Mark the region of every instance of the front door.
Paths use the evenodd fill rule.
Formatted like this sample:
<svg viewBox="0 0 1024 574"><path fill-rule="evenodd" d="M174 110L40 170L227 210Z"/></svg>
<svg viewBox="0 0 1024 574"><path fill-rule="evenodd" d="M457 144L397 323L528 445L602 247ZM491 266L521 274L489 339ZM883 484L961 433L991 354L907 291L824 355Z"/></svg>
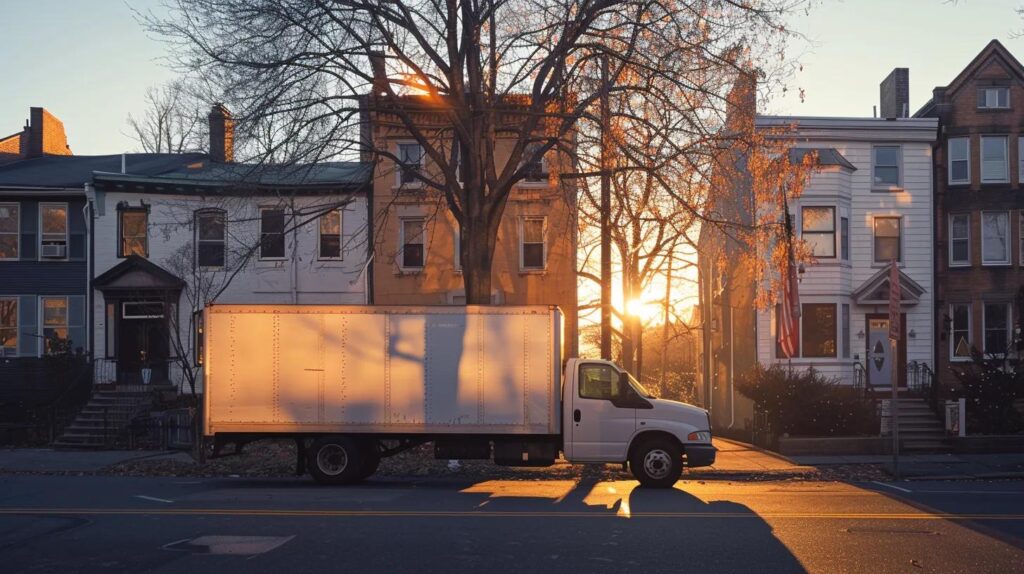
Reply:
<svg viewBox="0 0 1024 574"><path fill-rule="evenodd" d="M579 367L578 391L572 399L571 444L570 460L584 462L624 462L628 443L636 429L636 409L617 407L611 402L622 390L618 386L619 372L609 365L598 363L582 363Z"/></svg>
<svg viewBox="0 0 1024 574"><path fill-rule="evenodd" d="M889 319L868 319L869 327L867 357L867 368L869 380L872 386L879 387L892 387L892 347L888 338L889 332Z"/></svg>
<svg viewBox="0 0 1024 574"><path fill-rule="evenodd" d="M144 383L143 369L150 369L150 384L165 383L168 379L168 331L162 302L150 302L130 301L121 303L119 317L117 351L118 379L119 384L139 385Z"/></svg>

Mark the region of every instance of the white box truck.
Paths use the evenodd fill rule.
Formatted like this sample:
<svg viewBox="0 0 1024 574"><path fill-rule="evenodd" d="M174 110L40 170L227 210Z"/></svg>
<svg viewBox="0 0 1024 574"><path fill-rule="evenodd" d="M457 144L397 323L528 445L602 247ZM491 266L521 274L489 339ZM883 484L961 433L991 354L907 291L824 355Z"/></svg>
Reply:
<svg viewBox="0 0 1024 574"><path fill-rule="evenodd" d="M712 465L715 455L707 411L687 404L655 398L624 370L607 361L563 357L562 314L555 306L481 306L211 305L204 311L204 435L212 440L214 457L222 454L225 445L233 444L237 452L248 442L268 438L290 438L298 445L297 473L308 471L318 482L343 484L362 480L374 472L382 458L430 441L438 459L493 459L497 465L544 466L553 464L560 452L571 463L624 463L644 486L672 486L684 467Z"/></svg>

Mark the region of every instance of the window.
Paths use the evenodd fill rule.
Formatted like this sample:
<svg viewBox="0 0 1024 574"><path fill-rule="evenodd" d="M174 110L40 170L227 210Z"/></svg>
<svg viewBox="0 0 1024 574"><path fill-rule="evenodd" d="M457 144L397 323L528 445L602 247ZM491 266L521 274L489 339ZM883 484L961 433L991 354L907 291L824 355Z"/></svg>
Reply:
<svg viewBox="0 0 1024 574"><path fill-rule="evenodd" d="M850 257L849 240L850 237L849 232L849 219L846 217L840 217L840 231L841 235L840 239L841 243L841 260L848 261Z"/></svg>
<svg viewBox="0 0 1024 574"><path fill-rule="evenodd" d="M1018 180L1020 183L1024 183L1024 137L1018 137Z"/></svg>
<svg viewBox="0 0 1024 574"><path fill-rule="evenodd" d="M875 146L873 149L873 185L877 187L900 186L900 146Z"/></svg>
<svg viewBox="0 0 1024 574"><path fill-rule="evenodd" d="M546 183L549 178L547 162L543 155L535 160L533 157L542 146L540 143L533 143L526 146L523 153L524 175L524 182L529 183Z"/></svg>
<svg viewBox="0 0 1024 574"><path fill-rule="evenodd" d="M851 328L850 323L850 304L841 304L841 313L842 357L845 358L850 358L851 354L851 347L850 332Z"/></svg>
<svg viewBox="0 0 1024 574"><path fill-rule="evenodd" d="M894 259L899 263L901 260L901 221L899 217L874 217L874 261L884 263Z"/></svg>
<svg viewBox="0 0 1024 574"><path fill-rule="evenodd" d="M128 301L122 303L122 317L125 319L152 319L164 317L164 304L160 301Z"/></svg>
<svg viewBox="0 0 1024 574"><path fill-rule="evenodd" d="M1009 235L1008 230L1009 212L1002 211L1000 212L982 212L982 264L987 265L1004 265L1010 263Z"/></svg>
<svg viewBox="0 0 1024 574"><path fill-rule="evenodd" d="M19 255L20 211L18 204L0 204L0 259L17 259Z"/></svg>
<svg viewBox="0 0 1024 574"><path fill-rule="evenodd" d="M611 366L600 364L585 364L580 367L579 388L579 396L582 398L604 400L612 400L618 393L618 374Z"/></svg>
<svg viewBox="0 0 1024 574"><path fill-rule="evenodd" d="M971 339L970 334L971 312L971 308L970 304L952 304L950 307L950 354L951 360L968 360L971 356Z"/></svg>
<svg viewBox="0 0 1024 574"><path fill-rule="evenodd" d="M546 226L546 217L523 217L520 221L520 254L521 270L543 270L546 265L546 244L545 240Z"/></svg>
<svg viewBox="0 0 1024 574"><path fill-rule="evenodd" d="M68 217L67 204L40 204L40 226L42 231L40 237L41 246L40 251L40 257L50 259L67 259L68 229Z"/></svg>
<svg viewBox="0 0 1024 574"><path fill-rule="evenodd" d="M1020 219L1019 226L1019 240L1020 238L1019 264L1024 267L1024 210L1021 210L1019 218Z"/></svg>
<svg viewBox="0 0 1024 574"><path fill-rule="evenodd" d="M1009 350L1010 305L1006 303L985 303L984 308L983 321L984 343L984 353L992 355L1003 355Z"/></svg>
<svg viewBox="0 0 1024 574"><path fill-rule="evenodd" d="M462 272L461 251L461 229L457 223L453 228L453 267L458 272Z"/></svg>
<svg viewBox="0 0 1024 574"><path fill-rule="evenodd" d="M225 212L218 210L205 210L196 213L197 245L197 263L200 268L221 268L225 266L226 254L226 235Z"/></svg>
<svg viewBox="0 0 1024 574"><path fill-rule="evenodd" d="M981 136L981 181L990 183L1009 182L1008 171L1007 138L1003 136Z"/></svg>
<svg viewBox="0 0 1024 574"><path fill-rule="evenodd" d="M966 184L970 183L970 142L969 138L964 137L962 138L952 138L948 140L949 170L949 184Z"/></svg>
<svg viewBox="0 0 1024 574"><path fill-rule="evenodd" d="M117 311L116 304L112 302L106 303L105 318L105 358L115 358L116 354L116 325L117 327L116 315Z"/></svg>
<svg viewBox="0 0 1024 574"><path fill-rule="evenodd" d="M0 298L0 357L7 356L13 356L17 354L18 331L18 302L17 298Z"/></svg>
<svg viewBox="0 0 1024 574"><path fill-rule="evenodd" d="M970 265L970 214L950 214L949 235L949 262L950 266L961 266Z"/></svg>
<svg viewBox="0 0 1024 574"><path fill-rule="evenodd" d="M285 255L285 242L284 233L285 217L284 210L280 208L266 208L260 210L260 259L283 259Z"/></svg>
<svg viewBox="0 0 1024 574"><path fill-rule="evenodd" d="M406 269L416 269L423 268L425 263L424 228L424 219L420 218L406 219L401 220L401 243L402 247L400 267Z"/></svg>
<svg viewBox="0 0 1024 574"><path fill-rule="evenodd" d="M836 304L803 304L801 313L802 333L801 355L806 358L815 358L836 357L837 349L837 327Z"/></svg>
<svg viewBox="0 0 1024 574"><path fill-rule="evenodd" d="M62 342L67 342L68 336L68 301L66 297L42 297L44 349L46 354L62 352Z"/></svg>
<svg viewBox="0 0 1024 574"><path fill-rule="evenodd" d="M319 259L342 259L342 210L333 210L322 215L319 219Z"/></svg>
<svg viewBox="0 0 1024 574"><path fill-rule="evenodd" d="M148 257L147 229L148 225L148 211L144 209L119 209L120 248L119 257L126 257L130 255L137 255L143 257Z"/></svg>
<svg viewBox="0 0 1024 574"><path fill-rule="evenodd" d="M984 87L978 89L978 108L989 109L1004 109L1009 108L1009 87Z"/></svg>
<svg viewBox="0 0 1024 574"><path fill-rule="evenodd" d="M835 258L835 220L834 207L803 207L801 227L803 240L807 243L815 257L826 258Z"/></svg>
<svg viewBox="0 0 1024 574"><path fill-rule="evenodd" d="M398 173L399 185L412 184L418 182L417 175L423 166L423 149L421 145L417 143L399 143L397 147L397 156L399 160Z"/></svg>

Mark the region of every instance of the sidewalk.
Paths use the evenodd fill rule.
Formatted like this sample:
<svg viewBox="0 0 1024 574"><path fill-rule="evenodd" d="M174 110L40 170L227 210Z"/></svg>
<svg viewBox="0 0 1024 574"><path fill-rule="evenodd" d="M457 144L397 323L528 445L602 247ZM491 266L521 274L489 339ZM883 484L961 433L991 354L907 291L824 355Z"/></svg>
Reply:
<svg viewBox="0 0 1024 574"><path fill-rule="evenodd" d="M1024 453L999 453L997 454L913 454L900 456L900 473L903 478L912 479L975 479L1024 478ZM821 467L837 465L857 465L862 464L881 465L891 474L892 455L855 455L833 456L803 455L791 457L796 463Z"/></svg>
<svg viewBox="0 0 1024 574"><path fill-rule="evenodd" d="M0 449L0 472L55 472L59 473L70 472L94 472L110 465L140 459L168 455L164 452L144 451L139 450L127 451L91 451L41 449Z"/></svg>
<svg viewBox="0 0 1024 574"><path fill-rule="evenodd" d="M717 471L742 472L810 472L814 470L812 466L795 463L794 461L772 452L764 450L749 444L725 438L715 437L712 442L718 449L715 464L710 468Z"/></svg>

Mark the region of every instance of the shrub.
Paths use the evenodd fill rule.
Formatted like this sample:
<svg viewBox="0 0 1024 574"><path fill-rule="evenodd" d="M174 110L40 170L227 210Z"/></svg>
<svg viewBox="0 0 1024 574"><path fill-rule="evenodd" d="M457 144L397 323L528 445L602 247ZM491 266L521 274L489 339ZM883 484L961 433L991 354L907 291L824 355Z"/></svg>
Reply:
<svg viewBox="0 0 1024 574"><path fill-rule="evenodd" d="M773 365L767 369L758 364L753 370L741 378L737 387L739 391L753 401L757 410L764 412L774 435L813 436L877 435L879 431L879 420L877 410L873 401L865 400L857 389L840 384L837 379L826 377L813 369L792 370L780 365Z"/></svg>

